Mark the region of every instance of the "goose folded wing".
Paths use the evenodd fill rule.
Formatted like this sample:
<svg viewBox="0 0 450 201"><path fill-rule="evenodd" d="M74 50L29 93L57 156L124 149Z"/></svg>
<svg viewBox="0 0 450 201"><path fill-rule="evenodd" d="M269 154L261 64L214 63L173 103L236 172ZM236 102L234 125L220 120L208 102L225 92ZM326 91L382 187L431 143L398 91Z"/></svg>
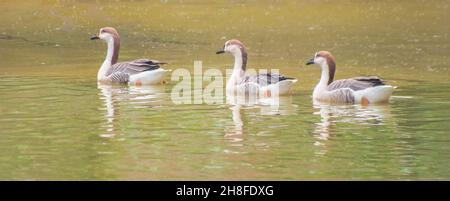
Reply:
<svg viewBox="0 0 450 201"><path fill-rule="evenodd" d="M127 83L129 80L130 75L128 73L120 72L116 72L114 73L113 73L108 76L107 75L107 80L108 80L112 82L123 83Z"/></svg>
<svg viewBox="0 0 450 201"><path fill-rule="evenodd" d="M264 86L277 83L284 80L295 79L293 78L286 77L284 76L279 74L273 73L261 73L261 74L249 76L246 76L243 80L243 82L252 82L257 83L260 85Z"/></svg>
<svg viewBox="0 0 450 201"><path fill-rule="evenodd" d="M160 68L160 64L165 64L164 62L160 62L155 60L141 59L137 59L137 60L126 62L122 62L114 64L108 73L108 74L112 74L118 72L126 73L130 75L136 74L141 72L153 70Z"/></svg>
<svg viewBox="0 0 450 201"><path fill-rule="evenodd" d="M353 90L349 88L340 88L342 89L338 89L331 91L329 91L317 98L320 101L330 102L337 103L354 103L354 97Z"/></svg>
<svg viewBox="0 0 450 201"><path fill-rule="evenodd" d="M328 85L327 89L330 91L338 89L347 88L349 88L355 91L364 90L364 89L376 86L384 85L384 81L379 78L375 76L372 76L368 77L356 77L348 79L337 80Z"/></svg>

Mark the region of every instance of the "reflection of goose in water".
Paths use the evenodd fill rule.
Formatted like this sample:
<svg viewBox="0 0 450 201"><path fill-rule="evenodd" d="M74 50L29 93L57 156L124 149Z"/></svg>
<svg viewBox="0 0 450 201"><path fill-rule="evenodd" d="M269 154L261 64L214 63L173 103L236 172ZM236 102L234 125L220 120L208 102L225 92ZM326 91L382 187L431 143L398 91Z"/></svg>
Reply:
<svg viewBox="0 0 450 201"><path fill-rule="evenodd" d="M244 123L242 119L242 113L243 113L242 109L242 105L235 105L230 108L232 112L232 118L234 125L234 127L228 130L226 134L225 133L225 138L234 143L243 141L243 129Z"/></svg>
<svg viewBox="0 0 450 201"><path fill-rule="evenodd" d="M338 128L337 123L349 123L357 125L384 125L387 119L391 117L389 105L373 105L369 106L353 105L340 105L318 104L316 101L313 107L315 110L314 115L320 115L321 121L315 124L314 136L317 140L314 144L320 146L325 146L326 141L333 137L334 131Z"/></svg>
<svg viewBox="0 0 450 201"><path fill-rule="evenodd" d="M233 96L227 96L227 103L231 105L230 109L231 109L232 118L234 125L233 129L230 129L225 136L228 137L232 136L233 138L239 137L242 141L242 136L244 133L245 120L242 119L247 115L292 115L296 114L296 107L298 106L292 104L292 96L280 96L279 99L268 98L260 99L246 99L245 97ZM255 108L260 110L257 114L251 114L252 112L255 113Z"/></svg>
<svg viewBox="0 0 450 201"><path fill-rule="evenodd" d="M104 101L104 106L106 106L99 109L103 110L106 109L106 113L105 118L106 118L106 122L102 127L106 128L106 133L101 134L100 136L103 137L111 137L115 135L114 126L115 116L117 112L114 106L112 97L113 91L112 85L97 85L100 90L100 99Z"/></svg>
<svg viewBox="0 0 450 201"><path fill-rule="evenodd" d="M293 109L297 106L292 104L292 96L275 96L264 98L254 98L257 96L236 96L230 95L226 97L227 104L232 105L239 105L245 108L250 108L259 107L261 115L291 115L295 113L295 109Z"/></svg>
<svg viewBox="0 0 450 201"><path fill-rule="evenodd" d="M116 132L115 123L120 115L119 112L119 107L123 105L129 105L136 109L145 108L149 108L158 107L162 105L166 96L164 92L164 86L146 86L138 87L118 85L98 85L100 99L104 101L104 107L101 107L100 110L107 110L105 115L106 121L102 128L105 128L105 132L100 135L102 137L112 137L118 134Z"/></svg>
<svg viewBox="0 0 450 201"><path fill-rule="evenodd" d="M250 124L259 118L263 115L295 115L297 112L296 107L298 106L292 104L292 97L288 96L283 96L277 101L271 100L270 98L266 99L252 100L248 100L232 99L228 100L228 104L230 104L231 118L234 126L229 126L225 128L225 133L224 138L228 143L230 149L223 150L228 153L240 153L246 149L241 150L240 148L244 146L244 138L246 134L257 134L255 133L246 133L245 127L250 123ZM274 123L266 122L268 123L259 129L249 128L254 132L265 132L268 126L272 128L280 125L278 123ZM261 138L257 141L259 141L258 146L266 146L265 140Z"/></svg>

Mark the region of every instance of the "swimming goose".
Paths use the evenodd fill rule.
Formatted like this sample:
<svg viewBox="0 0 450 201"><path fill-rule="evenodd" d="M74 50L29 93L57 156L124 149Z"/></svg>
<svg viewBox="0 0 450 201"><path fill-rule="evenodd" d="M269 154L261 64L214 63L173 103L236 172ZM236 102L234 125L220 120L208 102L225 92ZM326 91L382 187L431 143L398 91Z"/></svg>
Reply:
<svg viewBox="0 0 450 201"><path fill-rule="evenodd" d="M291 90L292 85L297 81L296 79L283 76L283 75L272 73L263 73L256 75L246 76L245 73L247 62L247 50L243 43L235 39L227 41L222 48L215 54L230 53L235 57L234 67L231 76L228 81L226 87L227 93L242 92L249 93L253 92L261 94L269 98L273 93L277 93L279 95L283 95L288 94Z"/></svg>
<svg viewBox="0 0 450 201"><path fill-rule="evenodd" d="M320 81L316 86L313 92L313 100L321 102L348 103L354 103L366 105L370 103L376 103L387 102L392 94L394 87L385 84L383 80L375 76L365 77L358 77L347 79L333 81L336 67L334 57L327 51L321 51L316 53L314 57L309 60L305 65L316 64L321 67L322 72Z"/></svg>
<svg viewBox="0 0 450 201"><path fill-rule="evenodd" d="M99 34L93 36L89 39L94 40L101 39L106 41L108 46L106 58L98 72L97 78L99 82L106 83L127 83L135 85L150 84L158 84L162 83L167 70L160 68L160 64L166 64L155 60L139 59L132 61L117 63L119 54L120 44L120 40L118 32L113 27L105 27L100 29Z"/></svg>

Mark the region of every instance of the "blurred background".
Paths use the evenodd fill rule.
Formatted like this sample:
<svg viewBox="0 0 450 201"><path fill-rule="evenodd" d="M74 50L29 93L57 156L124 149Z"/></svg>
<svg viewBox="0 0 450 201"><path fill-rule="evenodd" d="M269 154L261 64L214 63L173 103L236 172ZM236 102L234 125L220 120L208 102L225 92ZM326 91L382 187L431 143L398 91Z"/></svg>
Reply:
<svg viewBox="0 0 450 201"><path fill-rule="evenodd" d="M310 89L315 81L317 70L303 64L318 50L329 50L337 57L338 77L357 74L376 74L395 81L399 78L427 80L444 79L448 80L449 52L449 1L288 1L237 1L168 0L156 1L112 1L54 0L15 1L5 0L0 3L1 15L0 40L1 44L0 55L2 73L23 75L23 68L33 67L25 72L33 74L34 69L39 73L45 70L48 74L90 76L96 74L97 68L103 60L106 49L105 44L88 40L90 35L98 32L101 27L110 26L117 28L122 38L121 60L140 58L152 58L171 62L170 67L193 68L193 60L203 60L206 66L218 68L231 67L232 63L230 57L217 56L213 53L227 40L235 38L240 40L249 47L249 68L277 68L286 74L293 75L305 81L297 87Z"/></svg>

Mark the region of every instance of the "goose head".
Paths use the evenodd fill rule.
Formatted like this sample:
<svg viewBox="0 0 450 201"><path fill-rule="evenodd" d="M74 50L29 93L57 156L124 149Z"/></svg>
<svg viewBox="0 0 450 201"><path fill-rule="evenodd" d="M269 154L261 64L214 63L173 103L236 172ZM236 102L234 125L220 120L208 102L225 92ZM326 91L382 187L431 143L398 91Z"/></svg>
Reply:
<svg viewBox="0 0 450 201"><path fill-rule="evenodd" d="M316 64L320 67L321 67L323 72L328 72L328 79L329 77L328 84L329 84L333 81L335 73L336 67L335 63L335 59L331 54L330 52L326 51L320 51L315 53L314 57L309 60L306 64L307 65Z"/></svg>
<svg viewBox="0 0 450 201"><path fill-rule="evenodd" d="M99 33L92 36L91 37L90 39L93 40L101 39L107 41L115 40L119 39L119 35L116 29L115 29L111 27L104 27L100 29Z"/></svg>
<svg viewBox="0 0 450 201"><path fill-rule="evenodd" d="M313 58L310 59L306 64L306 65L317 64L320 66L323 66L323 64L327 64L328 66L332 61L334 64L334 58L331 54L330 52L326 51L318 51L320 52L316 52Z"/></svg>
<svg viewBox="0 0 450 201"><path fill-rule="evenodd" d="M244 71L246 70L247 58L247 50L243 43L238 40L234 39L226 41L224 45L224 46L215 53L218 54L228 53L232 54L235 58L235 69L239 69L239 68Z"/></svg>
<svg viewBox="0 0 450 201"><path fill-rule="evenodd" d="M100 29L99 33L90 37L91 40L96 40L101 39L107 42L108 45L108 49L105 61L109 61L111 65L117 63L119 54L120 45L120 41L118 32L114 28L110 27L105 27Z"/></svg>
<svg viewBox="0 0 450 201"><path fill-rule="evenodd" d="M238 55L239 53L242 55L246 54L247 53L246 48L243 43L238 40L234 39L233 39L225 42L224 46L216 52L216 54L229 53L230 53L233 55Z"/></svg>

